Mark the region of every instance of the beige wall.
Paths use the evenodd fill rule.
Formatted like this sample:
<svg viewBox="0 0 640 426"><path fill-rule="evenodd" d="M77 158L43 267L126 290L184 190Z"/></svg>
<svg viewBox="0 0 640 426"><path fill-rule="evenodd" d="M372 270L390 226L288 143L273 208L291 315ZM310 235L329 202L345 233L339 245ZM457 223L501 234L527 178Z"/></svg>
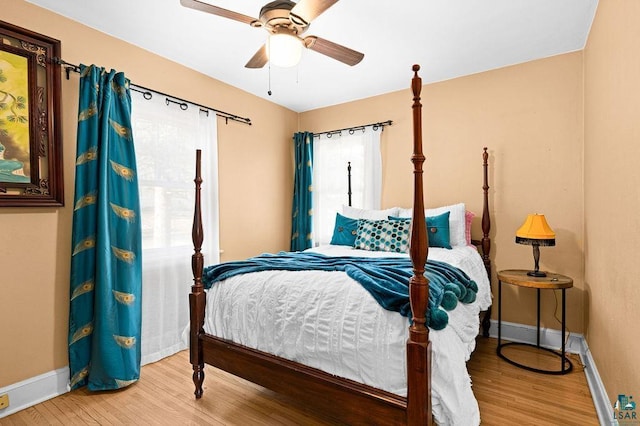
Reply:
<svg viewBox="0 0 640 426"><path fill-rule="evenodd" d="M292 176L291 155L291 136L297 127L297 114L145 51L20 0L3 0L0 19L62 41L62 58L71 63L94 64L123 71L135 83L202 104L252 118L253 126L230 122L227 126L221 118L218 122L220 175L221 248L225 250L223 260L242 258L265 251L278 251L289 247ZM71 221L73 198L78 75L72 74L70 80L62 79L63 148L66 208L0 208L0 221L3 230L0 242L0 327L2 334L0 341L0 388L67 365L67 332ZM268 232L258 233L253 230L263 228L265 222L269 224ZM250 154L261 161L251 161Z"/></svg>
<svg viewBox="0 0 640 426"><path fill-rule="evenodd" d="M630 394L637 398L640 393L640 291L636 275L638 271L638 238L640 234L640 173L638 169L640 154L640 3L636 0L600 0L585 52L585 227L586 241L585 302L587 314L587 340L611 402L616 400L618 394Z"/></svg>
<svg viewBox="0 0 640 426"><path fill-rule="evenodd" d="M567 292L567 324L572 332L583 333L584 326L582 154L583 129L582 52L577 52L434 84L424 85L422 89L424 149L427 159L425 169L425 199L428 207L464 201L478 216L482 211L482 146L490 147L490 208L492 216L493 259L496 270L514 268L533 269L532 247L514 244L515 232L529 213L544 213L557 235L556 247L541 247L541 267L574 277L575 287ZM320 131L391 119L395 124L384 129L382 140L384 177L383 207L412 205L412 94L409 88L412 71L407 68L407 90L349 103L302 113L300 117L300 129ZM503 290L503 321L535 325L535 292L528 289L519 290L506 285ZM543 292L542 327L561 329L553 315L555 303L553 292ZM473 225L478 233L480 225L479 217Z"/></svg>

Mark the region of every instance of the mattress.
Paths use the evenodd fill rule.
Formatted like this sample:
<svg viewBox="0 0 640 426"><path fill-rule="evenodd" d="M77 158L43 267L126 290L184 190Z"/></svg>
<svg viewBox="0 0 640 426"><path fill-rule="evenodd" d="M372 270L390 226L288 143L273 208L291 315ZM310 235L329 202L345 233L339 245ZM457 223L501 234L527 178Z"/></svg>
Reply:
<svg viewBox="0 0 640 426"><path fill-rule="evenodd" d="M397 313L383 309L363 287L343 272L333 271L264 271L236 276L215 284L207 292L207 309L204 328L207 333L250 347L406 397L406 344L409 320ZM473 394L466 363L475 347L475 341L479 328L479 312L488 308L491 303L490 286L481 257L474 247L458 247L451 249L429 248L429 259L444 261L463 270L479 285L475 303L459 305L449 313L449 325L442 330L429 332L432 345L432 401L434 417L438 424L457 425L479 424L479 412L477 402ZM350 247L329 245L309 250L332 256L368 256L383 257L408 255L357 250Z"/></svg>

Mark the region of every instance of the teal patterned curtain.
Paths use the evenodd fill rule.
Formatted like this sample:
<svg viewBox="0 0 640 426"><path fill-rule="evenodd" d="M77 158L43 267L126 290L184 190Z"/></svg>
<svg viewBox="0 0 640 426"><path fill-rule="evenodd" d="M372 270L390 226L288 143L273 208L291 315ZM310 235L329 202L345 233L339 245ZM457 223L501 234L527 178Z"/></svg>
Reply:
<svg viewBox="0 0 640 426"><path fill-rule="evenodd" d="M121 388L138 380L140 369L141 288L141 235L139 197L134 148L131 127L131 101L128 81L122 73L108 72L93 65L89 67L81 65L76 168L72 244L69 333L69 363L72 389L86 385L91 390L104 390Z"/></svg>
<svg viewBox="0 0 640 426"><path fill-rule="evenodd" d="M292 214L292 222L291 251L300 251L312 247L312 225L313 221L312 212L312 187L313 165L313 134L308 132L299 132L294 134L295 166L294 188Z"/></svg>

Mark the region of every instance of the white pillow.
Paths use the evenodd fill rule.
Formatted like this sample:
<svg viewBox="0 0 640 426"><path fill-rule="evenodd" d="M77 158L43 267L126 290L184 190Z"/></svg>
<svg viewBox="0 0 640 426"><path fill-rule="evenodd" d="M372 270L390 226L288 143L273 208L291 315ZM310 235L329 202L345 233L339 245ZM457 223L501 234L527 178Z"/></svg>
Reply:
<svg viewBox="0 0 640 426"><path fill-rule="evenodd" d="M342 214L347 217L354 219L386 220L387 220L389 216L398 216L399 207L395 207L383 210L364 209L356 208L349 206L343 205L342 210Z"/></svg>
<svg viewBox="0 0 640 426"><path fill-rule="evenodd" d="M466 246L465 225L466 227L465 216L465 204L462 203L430 209L425 209L425 216L430 217L439 215L449 211L450 213L449 219L450 233L450 243L452 247L459 246ZM398 217L412 217L412 209L399 209Z"/></svg>

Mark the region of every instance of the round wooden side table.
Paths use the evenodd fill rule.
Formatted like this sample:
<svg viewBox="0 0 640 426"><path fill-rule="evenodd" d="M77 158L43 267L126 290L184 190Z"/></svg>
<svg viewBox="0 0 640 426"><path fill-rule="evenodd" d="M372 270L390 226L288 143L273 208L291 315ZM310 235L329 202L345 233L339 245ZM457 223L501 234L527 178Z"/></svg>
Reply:
<svg viewBox="0 0 640 426"><path fill-rule="evenodd" d="M514 365L528 370L540 373L557 375L569 373L573 367L572 363L567 357L565 351L565 332L566 326L565 305L565 290L573 286L573 282L572 278L562 275L548 272L546 277L533 277L527 275L528 270L503 270L498 272L498 338L497 355L501 358ZM528 343L515 342L501 343L501 324L502 282L512 285L529 288L535 288L537 291L537 341L535 345ZM561 322L562 332L562 341L561 354L551 349L540 346L540 291L545 289L562 289L562 318ZM510 359L501 352L505 346L519 345L535 347L537 349L549 352L560 357L561 365L559 370L552 370L540 369L519 363Z"/></svg>

